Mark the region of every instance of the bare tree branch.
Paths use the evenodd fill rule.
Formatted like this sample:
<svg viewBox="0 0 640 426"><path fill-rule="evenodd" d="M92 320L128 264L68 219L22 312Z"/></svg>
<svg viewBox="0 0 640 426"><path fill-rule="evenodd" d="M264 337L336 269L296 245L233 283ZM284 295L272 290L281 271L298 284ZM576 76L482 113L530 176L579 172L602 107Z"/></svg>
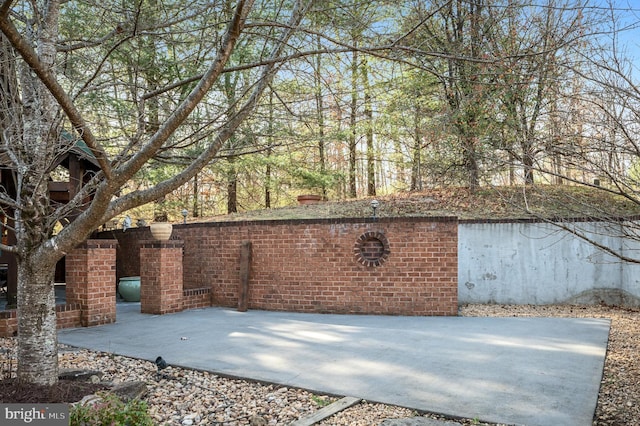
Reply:
<svg viewBox="0 0 640 426"><path fill-rule="evenodd" d="M38 76L65 112L74 128L93 153L107 179L112 177L111 167L106 154L85 122L82 116L50 70L43 66L35 51L19 33L13 24L5 14L0 17L0 29L10 41L13 46L23 59Z"/></svg>

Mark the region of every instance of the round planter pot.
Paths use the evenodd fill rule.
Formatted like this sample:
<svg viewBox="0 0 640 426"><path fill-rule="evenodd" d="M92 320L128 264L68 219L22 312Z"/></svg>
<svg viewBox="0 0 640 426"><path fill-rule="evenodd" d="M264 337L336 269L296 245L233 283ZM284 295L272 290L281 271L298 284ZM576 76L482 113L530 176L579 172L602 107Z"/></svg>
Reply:
<svg viewBox="0 0 640 426"><path fill-rule="evenodd" d="M157 223L152 223L150 226L150 230L152 235L154 239L159 240L169 240L172 232L172 224L164 222L159 222Z"/></svg>
<svg viewBox="0 0 640 426"><path fill-rule="evenodd" d="M123 299L128 302L140 302L140 276L133 276L131 277L124 277L120 278L118 287L118 291Z"/></svg>
<svg viewBox="0 0 640 426"><path fill-rule="evenodd" d="M320 202L322 199L321 195L309 194L298 195L297 200L300 205L310 204L314 204Z"/></svg>

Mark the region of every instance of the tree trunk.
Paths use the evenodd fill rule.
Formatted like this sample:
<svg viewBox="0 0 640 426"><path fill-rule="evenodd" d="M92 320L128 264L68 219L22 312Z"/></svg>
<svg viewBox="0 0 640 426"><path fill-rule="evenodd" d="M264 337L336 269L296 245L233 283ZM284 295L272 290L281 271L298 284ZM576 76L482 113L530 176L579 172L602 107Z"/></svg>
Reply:
<svg viewBox="0 0 640 426"><path fill-rule="evenodd" d="M354 50L353 54L351 68L352 77L351 98L350 128L349 141L349 196L353 198L357 197L356 176L357 139L357 131L356 126L357 122L356 118L357 110L357 88L358 56L358 52Z"/></svg>
<svg viewBox="0 0 640 426"><path fill-rule="evenodd" d="M320 172L323 177L326 175L325 132L324 109L324 105L322 89L321 69L322 65L322 55L317 55L315 64L314 79L315 88L316 108L318 127L318 151ZM321 188L323 200L327 200L327 186L323 178ZM321 36L317 34L316 41L316 46L319 51L323 46Z"/></svg>
<svg viewBox="0 0 640 426"><path fill-rule="evenodd" d="M413 138L413 145L411 163L412 164L411 171L411 176L410 191L417 191L422 190L421 161L421 130L420 126L421 112L419 107L416 103L413 116L414 121Z"/></svg>
<svg viewBox="0 0 640 426"><path fill-rule="evenodd" d="M480 174L476 148L476 136L463 136L463 159L466 171L468 182L468 186L471 192L475 192L479 186L479 176Z"/></svg>
<svg viewBox="0 0 640 426"><path fill-rule="evenodd" d="M268 135L268 145L266 153L266 158L265 181L264 186L265 208L271 208L271 198L272 176L271 159L273 148L274 117L273 90L269 94Z"/></svg>
<svg viewBox="0 0 640 426"><path fill-rule="evenodd" d="M47 181L43 179L42 171L49 169L61 147L58 127L59 121L57 104L49 91L25 64L20 73L23 102L23 130L22 139L13 143L19 153L15 158L17 195L16 204L18 208L15 213L16 224L18 284L17 293L18 325L18 378L21 382L47 385L54 384L58 379L57 339L54 284L55 264L62 255L59 248L53 247L44 248L44 243L51 236L50 205ZM37 35L37 53L45 70L53 70L55 62L59 9L59 2L51 0L40 21L28 23L41 28L32 33Z"/></svg>
<svg viewBox="0 0 640 426"><path fill-rule="evenodd" d="M23 382L45 385L52 385L58 381L58 358L55 301L54 278L55 264L32 253L26 253L26 257L18 259L18 355L18 379Z"/></svg>
<svg viewBox="0 0 640 426"><path fill-rule="evenodd" d="M271 163L267 162L265 173L265 185L264 189L265 203L265 208L271 208L271 184L272 176ZM267 152L267 161L269 161L272 154L272 149L268 147Z"/></svg>
<svg viewBox="0 0 640 426"><path fill-rule="evenodd" d="M227 173L227 213L237 213L237 172L235 163L236 159L233 155L228 158L229 167Z"/></svg>
<svg viewBox="0 0 640 426"><path fill-rule="evenodd" d="M525 185L534 185L534 168L533 157L530 153L526 153L523 157L524 175L524 181Z"/></svg>
<svg viewBox="0 0 640 426"><path fill-rule="evenodd" d="M366 122L366 142L367 148L366 152L367 162L367 196L376 196L375 160L374 140L373 121L373 112L371 96L371 91L369 79L368 65L365 58L362 65L362 75L364 90L364 114Z"/></svg>
<svg viewBox="0 0 640 426"><path fill-rule="evenodd" d="M196 174L193 179L193 197L192 214L194 218L200 217L199 216L199 189L198 178L199 174Z"/></svg>

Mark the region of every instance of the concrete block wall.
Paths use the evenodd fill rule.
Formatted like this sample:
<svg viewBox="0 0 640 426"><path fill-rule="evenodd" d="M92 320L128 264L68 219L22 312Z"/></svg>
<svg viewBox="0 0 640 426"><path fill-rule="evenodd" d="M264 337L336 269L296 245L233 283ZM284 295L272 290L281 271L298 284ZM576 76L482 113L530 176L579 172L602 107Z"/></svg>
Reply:
<svg viewBox="0 0 640 426"><path fill-rule="evenodd" d="M603 304L635 308L640 307L640 264L623 261L576 236L552 224L527 220L515 221L466 221L459 224L459 303L490 304L528 304L543 305L568 303L592 305ZM596 222L584 220L564 221L563 225L582 233L603 246L611 248L624 256L640 260L640 243L635 238L629 238L637 227L637 223L623 222Z"/></svg>

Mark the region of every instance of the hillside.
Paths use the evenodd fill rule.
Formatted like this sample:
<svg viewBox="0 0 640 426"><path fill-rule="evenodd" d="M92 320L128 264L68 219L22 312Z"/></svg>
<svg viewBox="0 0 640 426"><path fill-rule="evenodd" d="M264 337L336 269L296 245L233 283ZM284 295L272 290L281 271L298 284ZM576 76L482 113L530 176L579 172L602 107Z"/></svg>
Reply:
<svg viewBox="0 0 640 426"><path fill-rule="evenodd" d="M375 197L380 202L377 212L378 217L445 216L456 216L460 219L507 219L532 218L538 215L549 218L558 217L566 218L585 217L601 218L606 217L623 217L640 215L640 205L623 197L592 188L572 186L536 186L531 188L517 187L483 188L473 193L465 188L435 189L417 192ZM374 197L364 199L341 201L329 201L311 205L297 206L259 210L207 218L198 218L192 221L286 220L291 219L335 218L371 217L372 213L371 201Z"/></svg>

